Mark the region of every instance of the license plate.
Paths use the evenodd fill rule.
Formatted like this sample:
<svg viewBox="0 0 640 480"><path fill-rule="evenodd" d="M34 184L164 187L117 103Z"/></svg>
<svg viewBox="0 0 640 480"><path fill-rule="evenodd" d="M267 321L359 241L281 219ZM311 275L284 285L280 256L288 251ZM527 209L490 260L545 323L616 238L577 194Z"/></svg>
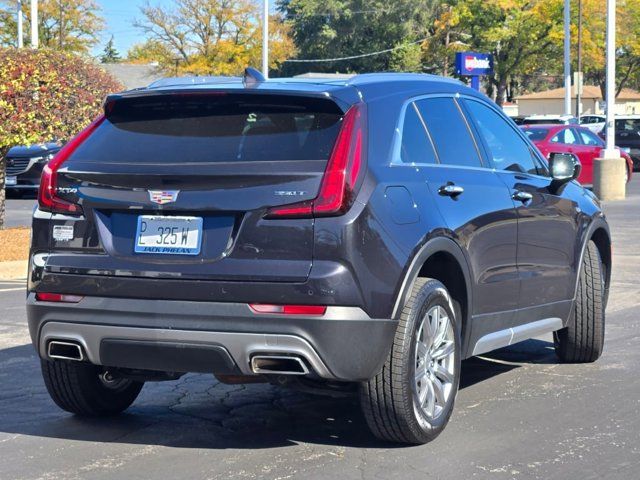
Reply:
<svg viewBox="0 0 640 480"><path fill-rule="evenodd" d="M5 180L5 185L8 186L13 186L17 185L17 177L15 176L7 176Z"/></svg>
<svg viewBox="0 0 640 480"><path fill-rule="evenodd" d="M138 217L135 247L135 253L181 255L199 255L201 248L203 219L199 217L183 217L143 215Z"/></svg>

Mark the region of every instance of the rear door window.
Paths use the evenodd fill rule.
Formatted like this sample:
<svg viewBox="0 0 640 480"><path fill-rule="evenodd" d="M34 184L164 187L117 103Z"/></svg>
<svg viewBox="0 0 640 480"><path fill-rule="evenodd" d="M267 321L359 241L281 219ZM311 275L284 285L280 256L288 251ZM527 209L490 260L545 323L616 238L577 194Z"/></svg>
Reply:
<svg viewBox="0 0 640 480"><path fill-rule="evenodd" d="M566 128L557 133L550 141L552 143L558 143L568 145L575 145L580 143L576 135L572 129Z"/></svg>
<svg viewBox="0 0 640 480"><path fill-rule="evenodd" d="M416 106L436 149L437 156L442 164L472 167L478 167L482 166L478 150L465 119L459 107L453 98L446 97L420 99L415 102Z"/></svg>
<svg viewBox="0 0 640 480"><path fill-rule="evenodd" d="M185 163L252 162L294 160L327 160L335 142L343 113L333 101L321 98L258 94L229 94L222 92L212 92L208 94L198 93L166 94L117 100L101 126L74 153L71 159L75 161L117 163Z"/></svg>
<svg viewBox="0 0 640 480"><path fill-rule="evenodd" d="M416 164L427 163L431 164L437 162L434 149L423 122L419 115L415 104L412 103L407 106L403 123L401 144L400 159L402 163Z"/></svg>

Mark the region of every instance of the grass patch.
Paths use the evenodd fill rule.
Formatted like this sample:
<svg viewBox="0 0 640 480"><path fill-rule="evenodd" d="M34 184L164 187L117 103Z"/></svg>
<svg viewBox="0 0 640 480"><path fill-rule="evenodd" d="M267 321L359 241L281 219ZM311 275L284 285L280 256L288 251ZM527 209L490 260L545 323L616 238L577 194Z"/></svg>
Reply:
<svg viewBox="0 0 640 480"><path fill-rule="evenodd" d="M0 262L7 261L26 260L28 257L30 237L30 228L26 227L19 227L17 228L9 228L4 230L0 230Z"/></svg>

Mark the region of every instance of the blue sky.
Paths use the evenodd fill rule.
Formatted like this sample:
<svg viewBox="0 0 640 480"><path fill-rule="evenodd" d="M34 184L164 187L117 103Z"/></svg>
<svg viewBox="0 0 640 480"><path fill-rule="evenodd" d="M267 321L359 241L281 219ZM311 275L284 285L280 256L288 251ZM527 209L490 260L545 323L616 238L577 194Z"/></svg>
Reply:
<svg viewBox="0 0 640 480"><path fill-rule="evenodd" d="M107 23L106 29L103 33L100 41L94 48L92 53L96 55L100 54L109 38L113 33L115 45L121 56L124 57L129 49L133 44L143 42L144 38L140 31L134 28L132 24L135 18L141 18L139 7L145 4L147 0L97 0L97 2L102 8L102 13ZM151 5L171 5L173 0L150 0Z"/></svg>

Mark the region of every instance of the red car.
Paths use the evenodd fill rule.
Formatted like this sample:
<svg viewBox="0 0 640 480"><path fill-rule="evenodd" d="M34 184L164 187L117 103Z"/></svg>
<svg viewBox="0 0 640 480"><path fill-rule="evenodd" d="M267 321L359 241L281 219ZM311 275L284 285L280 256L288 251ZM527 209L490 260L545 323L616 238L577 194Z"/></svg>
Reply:
<svg viewBox="0 0 640 480"><path fill-rule="evenodd" d="M593 185L593 160L600 156L601 152L605 147L604 141L589 129L575 125L541 124L543 125L524 125L520 127L546 158L551 153L573 153L578 157L582 165L582 169L578 181L584 185ZM633 168L632 160L627 153L621 151L621 156L627 161L627 182L631 179Z"/></svg>

